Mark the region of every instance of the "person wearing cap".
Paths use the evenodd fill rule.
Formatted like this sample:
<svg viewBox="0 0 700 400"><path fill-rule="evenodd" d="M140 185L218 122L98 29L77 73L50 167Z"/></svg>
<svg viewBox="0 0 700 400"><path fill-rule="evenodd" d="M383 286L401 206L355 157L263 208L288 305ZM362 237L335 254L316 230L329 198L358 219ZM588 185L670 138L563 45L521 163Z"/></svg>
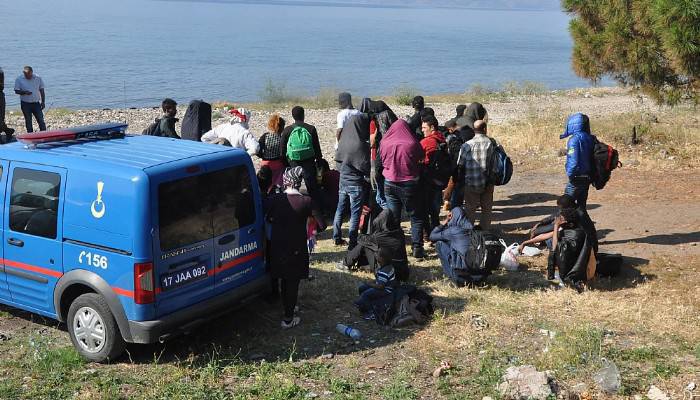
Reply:
<svg viewBox="0 0 700 400"><path fill-rule="evenodd" d="M346 123L352 116L360 114L360 111L354 108L352 102L352 97L350 93L344 92L339 94L339 108L340 110L337 115L337 124L335 149L337 150L339 141L344 127Z"/></svg>
<svg viewBox="0 0 700 400"><path fill-rule="evenodd" d="M486 179L489 167L488 162L493 152L493 143L487 136L487 125L485 121L479 120L473 123L474 137L462 146L458 160L458 181L463 184L464 192L465 212L470 222L475 225L477 208L481 209L479 224L482 229L490 229L493 201L494 185L488 183Z"/></svg>
<svg viewBox="0 0 700 400"><path fill-rule="evenodd" d="M46 126L43 111L45 107L45 89L43 80L39 76L34 75L32 66L25 66L23 70L23 74L16 79L14 89L15 93L20 96L21 108L24 117L27 132L33 132L32 117L36 118L40 131L46 131Z"/></svg>
<svg viewBox="0 0 700 400"><path fill-rule="evenodd" d="M206 143L219 144L227 144L232 147L244 150L251 156L256 155L259 150L259 142L249 130L249 124L251 117L251 113L243 107L236 109L231 109L229 112L232 116L230 123L220 124L210 131L203 134L201 141Z"/></svg>
<svg viewBox="0 0 700 400"><path fill-rule="evenodd" d="M586 210L589 187L591 183L593 154L595 143L595 139L591 134L589 117L581 113L577 113L569 116L564 133L560 135L560 140L569 137L567 148L567 157L565 166L568 182L565 188L565 193L575 199L578 206L581 210Z"/></svg>
<svg viewBox="0 0 700 400"><path fill-rule="evenodd" d="M264 201L265 219L271 228L266 257L269 263L271 276L275 285L281 281L281 292L284 311L284 315L281 324L282 329L289 329L295 327L301 322L300 317L295 315L300 280L309 277L309 255L307 243L307 220L313 217L316 221L320 233L326 226L322 214L311 197L302 194L299 190L301 186L304 173L302 168L298 166L284 170L283 178L284 192L269 195Z"/></svg>
<svg viewBox="0 0 700 400"><path fill-rule="evenodd" d="M5 143L9 142L10 137L14 134L15 130L10 128L6 124L5 118L6 112L6 105L4 91L4 73L1 67L0 70L0 132L4 133L6 134Z"/></svg>

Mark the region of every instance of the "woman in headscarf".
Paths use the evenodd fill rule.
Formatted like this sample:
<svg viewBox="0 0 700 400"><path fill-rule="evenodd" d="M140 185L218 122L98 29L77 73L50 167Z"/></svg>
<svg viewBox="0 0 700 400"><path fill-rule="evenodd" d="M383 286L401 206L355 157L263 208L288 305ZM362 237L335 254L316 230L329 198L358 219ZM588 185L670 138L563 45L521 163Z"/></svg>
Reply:
<svg viewBox="0 0 700 400"><path fill-rule="evenodd" d="M256 155L259 149L259 144L255 137L249 130L249 124L251 117L251 112L243 108L231 109L229 112L232 116L230 123L222 124L207 132L202 136L201 141L208 143L229 145L232 147L244 150L251 156Z"/></svg>
<svg viewBox="0 0 700 400"><path fill-rule="evenodd" d="M293 315L297 303L298 291L300 280L309 277L309 256L307 244L307 220L311 217L315 218L320 231L326 228L322 215L309 196L304 195L299 192L303 177L303 170L300 166L286 169L283 175L284 192L270 195L265 201L265 218L270 227L270 238L267 257L272 278L281 280L281 292L284 309L284 316L280 326L284 329L288 329L300 324L300 317Z"/></svg>
<svg viewBox="0 0 700 400"><path fill-rule="evenodd" d="M342 270L346 270L355 266L362 267L367 266L370 272L375 272L379 267L377 260L377 256L380 248L385 248L393 254L392 264L394 267L397 279L401 281L407 281L409 276L409 271L407 255L405 245L405 237L403 231L390 209L384 209L372 222L370 234L360 234L358 241L358 246L348 252L342 264L338 265L338 269Z"/></svg>
<svg viewBox="0 0 700 400"><path fill-rule="evenodd" d="M342 237L342 224L344 211L349 202L350 207L349 250L357 244L357 238L359 222L362 209L368 191L369 177L371 167L370 158L369 135L369 115L361 113L353 116L348 120L343 131L336 154L336 160L341 164L340 171L339 199L334 221L333 237L336 245L340 246L346 244Z"/></svg>
<svg viewBox="0 0 700 400"><path fill-rule="evenodd" d="M272 182L271 186L282 184L282 176L285 169L284 158L281 149L281 143L282 139L281 134L285 127L285 120L281 118L278 114L273 114L268 121L268 127L269 131L261 136L259 140L259 150L257 155L262 159L261 165L269 167L272 172ZM264 191L266 192L271 188L269 187Z"/></svg>
<svg viewBox="0 0 700 400"><path fill-rule="evenodd" d="M473 229L473 225L469 220L461 207L456 207L451 212L446 223L435 228L430 235L430 240L434 242L436 251L440 259L445 274L458 286L463 286L469 282L466 272L467 265L466 259L470 246L470 242L468 232Z"/></svg>
<svg viewBox="0 0 700 400"><path fill-rule="evenodd" d="M370 141L371 167L370 180L372 187L376 192L376 202L379 207L383 209L387 209L387 204L384 192L384 177L377 171L381 171L381 160L378 155L378 151L382 137L385 135L393 123L397 121L397 117L384 101L373 101L369 98L364 98L361 104L360 111L369 115L371 119L370 128Z"/></svg>

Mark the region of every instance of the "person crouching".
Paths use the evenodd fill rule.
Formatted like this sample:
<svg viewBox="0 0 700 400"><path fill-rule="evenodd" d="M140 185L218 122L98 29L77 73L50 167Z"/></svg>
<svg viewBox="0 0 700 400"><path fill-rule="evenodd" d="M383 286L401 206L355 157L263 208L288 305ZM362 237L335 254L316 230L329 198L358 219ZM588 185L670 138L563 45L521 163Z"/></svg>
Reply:
<svg viewBox="0 0 700 400"><path fill-rule="evenodd" d="M388 300L393 301L393 293L398 285L393 265L391 263L393 255L389 248L383 247L379 249L376 260L380 266L375 273L375 282L371 282L360 285L358 289L360 297L355 302L355 304L363 315L364 319L372 320L376 318L373 310L376 302Z"/></svg>

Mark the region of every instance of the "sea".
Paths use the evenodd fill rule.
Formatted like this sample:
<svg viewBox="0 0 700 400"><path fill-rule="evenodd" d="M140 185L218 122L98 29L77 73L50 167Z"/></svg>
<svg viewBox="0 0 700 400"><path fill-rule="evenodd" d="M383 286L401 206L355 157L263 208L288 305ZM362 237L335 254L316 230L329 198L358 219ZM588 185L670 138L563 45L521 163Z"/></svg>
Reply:
<svg viewBox="0 0 700 400"><path fill-rule="evenodd" d="M404 88L426 94L463 92L472 87L498 88L509 82L534 81L552 90L587 86L591 83L577 77L571 67L572 42L568 29L570 17L563 12L484 9L381 7L381 0L370 6L342 6L311 4L282 4L278 1L112 0L2 0L0 7L0 66L5 72L6 95L10 109L18 107L19 99L11 90L24 65L31 65L45 83L49 108L112 108L157 106L165 96L184 104L192 100L253 102L267 99L265 87L291 95L311 96L328 90L349 91L356 97L390 95Z"/></svg>

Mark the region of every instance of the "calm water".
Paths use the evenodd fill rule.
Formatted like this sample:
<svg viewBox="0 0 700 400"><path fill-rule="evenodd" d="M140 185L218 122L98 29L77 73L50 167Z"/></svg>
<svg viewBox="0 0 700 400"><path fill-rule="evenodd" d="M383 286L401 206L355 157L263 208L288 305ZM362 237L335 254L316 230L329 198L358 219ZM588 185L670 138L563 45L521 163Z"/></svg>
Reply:
<svg viewBox="0 0 700 400"><path fill-rule="evenodd" d="M17 107L18 99L10 89L24 64L32 65L47 85L48 105L55 107L93 108L156 105L166 95L184 103L191 99L257 101L267 80L286 84L289 90L311 94L323 87L350 90L355 96L386 94L403 85L417 88L426 93L459 92L475 83L496 86L504 82L529 80L541 82L554 89L588 85L573 74L570 65L572 43L567 30L568 16L559 12L541 12L435 9L391 9L215 3L190 1L112 0L1 0L0 65L5 71L9 107Z"/></svg>

